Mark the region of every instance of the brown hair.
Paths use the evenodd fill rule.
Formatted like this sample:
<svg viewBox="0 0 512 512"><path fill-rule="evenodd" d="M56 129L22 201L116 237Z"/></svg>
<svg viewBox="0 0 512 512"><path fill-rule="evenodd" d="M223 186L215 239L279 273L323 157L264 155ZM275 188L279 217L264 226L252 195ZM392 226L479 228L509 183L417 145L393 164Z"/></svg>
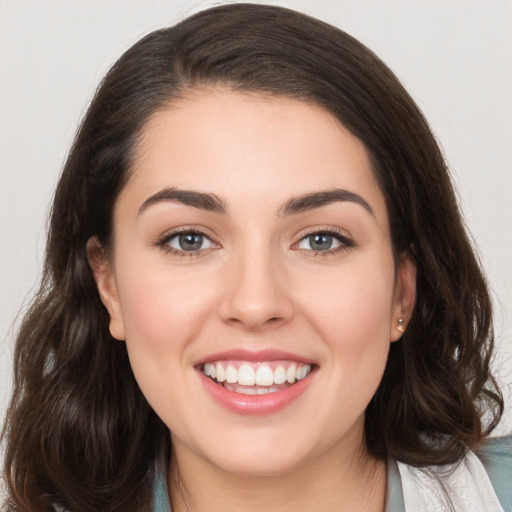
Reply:
<svg viewBox="0 0 512 512"><path fill-rule="evenodd" d="M493 345L491 306L485 282L465 230L444 160L424 117L392 72L366 47L339 29L286 8L237 3L205 10L168 29L154 31L130 48L105 76L79 130L60 179L54 199L41 287L21 326L15 351L15 384L4 432L6 442L5 475L10 493L9 510L47 511L55 504L76 512L96 510L148 510L156 460L169 457L169 431L146 402L133 376L124 344L110 338L108 315L99 298L86 254L86 240L95 235L107 249L111 241L113 205L129 174L134 148L149 116L193 88L220 85L236 90L281 95L323 106L364 143L372 159L374 171L386 198L395 255L410 253L417 267L417 302L403 339L392 345L384 377L366 412L366 441L370 452L379 457L392 457L413 465L440 464L458 461L468 448L475 448L494 427L502 414L503 400L489 369Z"/></svg>

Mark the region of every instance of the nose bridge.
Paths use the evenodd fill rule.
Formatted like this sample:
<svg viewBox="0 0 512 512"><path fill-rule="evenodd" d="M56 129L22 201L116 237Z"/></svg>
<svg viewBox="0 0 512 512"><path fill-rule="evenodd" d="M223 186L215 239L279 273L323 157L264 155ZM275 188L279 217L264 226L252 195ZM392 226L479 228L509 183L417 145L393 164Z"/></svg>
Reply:
<svg viewBox="0 0 512 512"><path fill-rule="evenodd" d="M233 251L233 256L230 262L230 272L229 286L221 304L221 316L226 321L243 325L247 329L254 330L273 323L282 323L289 320L293 312L292 303L286 289L284 270L276 253L273 249L271 241L263 241L259 238Z"/></svg>

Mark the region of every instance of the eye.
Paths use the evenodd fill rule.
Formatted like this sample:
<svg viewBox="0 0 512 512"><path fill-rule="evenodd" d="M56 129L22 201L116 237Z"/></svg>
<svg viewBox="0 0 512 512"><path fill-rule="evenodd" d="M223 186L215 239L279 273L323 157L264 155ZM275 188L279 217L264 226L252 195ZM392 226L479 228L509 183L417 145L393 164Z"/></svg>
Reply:
<svg viewBox="0 0 512 512"><path fill-rule="evenodd" d="M164 237L159 243L160 246L169 252L183 255L187 253L191 255L195 253L215 247L214 242L209 237L202 233L195 231L182 231L182 232L171 234Z"/></svg>
<svg viewBox="0 0 512 512"><path fill-rule="evenodd" d="M332 252L353 246L353 242L343 235L342 234L328 231L319 231L307 235L300 239L294 248L301 250L312 251L320 253L321 252Z"/></svg>

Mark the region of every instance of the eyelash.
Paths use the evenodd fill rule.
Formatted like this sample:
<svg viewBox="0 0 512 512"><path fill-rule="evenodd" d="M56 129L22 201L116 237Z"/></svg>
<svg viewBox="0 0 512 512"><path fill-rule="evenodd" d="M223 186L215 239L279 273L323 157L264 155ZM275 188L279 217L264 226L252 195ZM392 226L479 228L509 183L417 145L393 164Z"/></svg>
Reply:
<svg viewBox="0 0 512 512"><path fill-rule="evenodd" d="M309 237L316 235L323 235L332 237L340 243L338 247L321 251L317 251L310 249L305 249L295 248L295 250L305 253L309 256L316 257L327 257L350 249L355 246L354 242L341 230L330 228L322 229L316 228L312 228L303 234L299 240L292 245L292 249L303 241ZM199 256L210 250L208 248L195 251L184 251L171 247L169 244L175 237L186 234L202 236L209 240L212 244L218 246L206 232L198 228L184 227L175 230L162 236L154 245L165 251L165 254L169 254L183 258L190 258Z"/></svg>
<svg viewBox="0 0 512 512"><path fill-rule="evenodd" d="M340 244L339 246L332 249L328 249L323 251L316 251L308 249L303 249L297 248L296 250L306 253L312 257L328 257L344 251L346 251L354 247L355 245L354 241L350 239L344 231L334 228L312 228L306 231L301 237L298 242L294 243L292 247L297 245L304 240L314 235L324 235L332 237L337 240Z"/></svg>
<svg viewBox="0 0 512 512"><path fill-rule="evenodd" d="M212 240L211 236L199 228L183 227L175 230L162 236L156 243L155 245L165 251L165 254L169 254L183 258L190 258L199 256L209 250L207 249L202 249L195 251L184 251L173 248L168 244L176 237L182 235L199 235L209 240L214 245L219 245Z"/></svg>

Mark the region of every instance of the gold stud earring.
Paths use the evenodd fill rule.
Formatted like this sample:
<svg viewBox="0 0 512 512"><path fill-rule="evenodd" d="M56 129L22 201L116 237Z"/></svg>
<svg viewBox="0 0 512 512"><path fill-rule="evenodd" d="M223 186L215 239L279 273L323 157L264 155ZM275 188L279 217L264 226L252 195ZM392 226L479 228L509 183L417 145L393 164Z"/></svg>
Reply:
<svg viewBox="0 0 512 512"><path fill-rule="evenodd" d="M396 328L398 331L403 333L404 331L404 327L403 322L404 324L404 319L401 317L397 319L398 323L398 324Z"/></svg>

